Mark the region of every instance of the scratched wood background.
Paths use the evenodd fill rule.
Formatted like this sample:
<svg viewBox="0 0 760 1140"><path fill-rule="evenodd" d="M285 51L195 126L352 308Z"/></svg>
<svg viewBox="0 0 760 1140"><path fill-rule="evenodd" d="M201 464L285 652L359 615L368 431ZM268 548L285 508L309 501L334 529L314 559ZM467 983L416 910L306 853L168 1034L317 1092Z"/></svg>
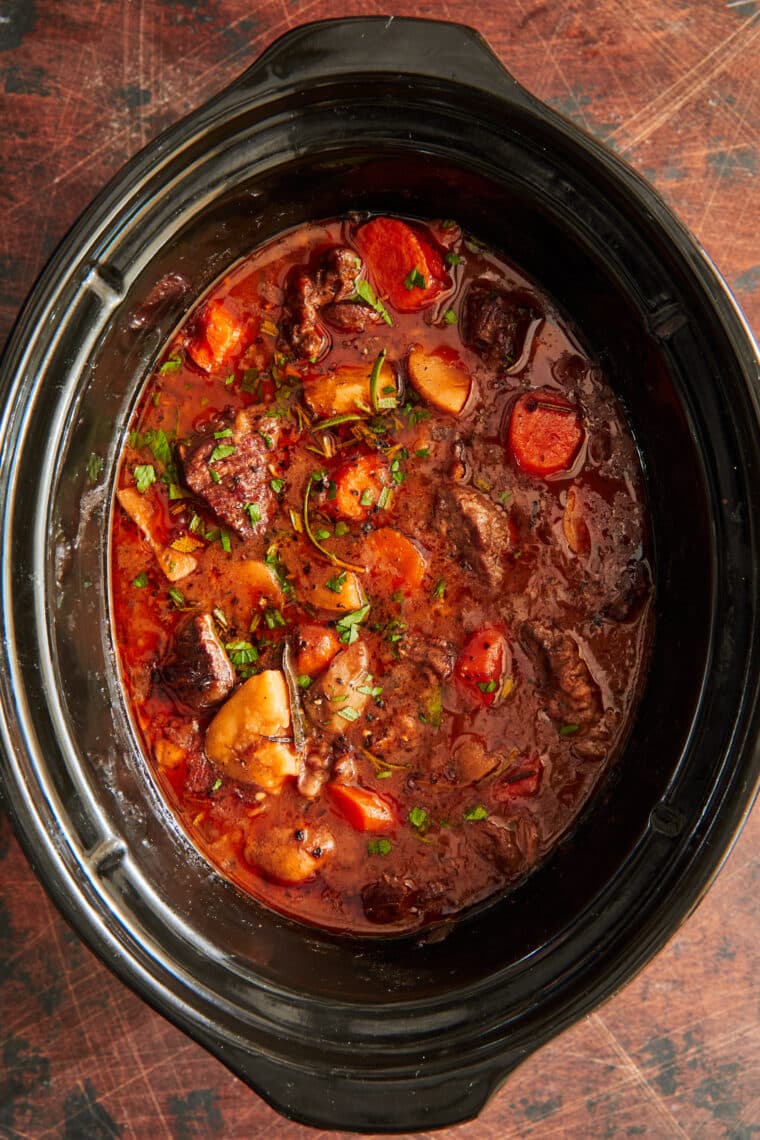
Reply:
<svg viewBox="0 0 760 1140"><path fill-rule="evenodd" d="M263 0L0 0L0 344L40 268L64 232L108 177L149 138L232 80L275 36L303 21L333 15L382 13L386 7L367 0ZM394 4L395 14L444 17L477 25L520 81L616 149L655 184L703 243L731 284L756 330L760 324L760 258L757 197L760 21L753 0L518 0ZM757 810L707 898L663 952L623 992L526 1062L495 1097L479 1121L442 1134L461 1140L520 1137L726 1137L743 1140L760 1131L759 925L756 899L760 814ZM46 899L2 817L0 834L0 1137L112 1138L272 1137L276 1140L306 1140L315 1133L281 1119L225 1069L131 994L83 946Z"/></svg>

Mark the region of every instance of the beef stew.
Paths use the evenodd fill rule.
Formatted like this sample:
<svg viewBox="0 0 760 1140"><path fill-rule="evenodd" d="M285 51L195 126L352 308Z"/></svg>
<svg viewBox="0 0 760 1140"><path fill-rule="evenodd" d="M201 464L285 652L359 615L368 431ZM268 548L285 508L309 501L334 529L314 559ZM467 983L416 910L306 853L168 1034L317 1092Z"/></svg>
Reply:
<svg viewBox="0 0 760 1140"><path fill-rule="evenodd" d="M484 248L452 222L357 216L299 228L259 249L227 273L179 329L146 386L123 450L112 536L113 608L124 682L133 717L160 785L190 837L219 870L263 903L302 921L353 934L396 934L455 916L523 879L570 826L628 733L652 638L652 584L642 472L622 411L598 365L552 300L498 253Z"/></svg>

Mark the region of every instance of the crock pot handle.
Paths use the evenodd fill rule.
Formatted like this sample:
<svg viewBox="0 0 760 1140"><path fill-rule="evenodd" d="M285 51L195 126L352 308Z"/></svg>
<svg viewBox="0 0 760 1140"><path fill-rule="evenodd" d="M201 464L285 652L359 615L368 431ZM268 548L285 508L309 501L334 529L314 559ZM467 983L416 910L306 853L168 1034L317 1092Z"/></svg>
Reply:
<svg viewBox="0 0 760 1140"><path fill-rule="evenodd" d="M335 1070L316 1072L291 1061L282 1063L269 1056L227 1046L222 1049L215 1038L206 1040L193 1029L193 1035L283 1116L315 1128L367 1133L386 1132L422 1133L466 1122L480 1114L489 1099L525 1056L500 1057L495 1071L487 1064L470 1070L429 1073L422 1057L418 1075L410 1079L373 1079Z"/></svg>
<svg viewBox="0 0 760 1140"><path fill-rule="evenodd" d="M299 85L341 75L376 76L380 74L412 75L460 83L509 100L520 106L535 109L543 106L511 76L477 30L464 25L431 20L390 16L386 17L361 17L314 22L289 32L273 43L255 63L233 82L229 90L262 95L270 88L282 94L283 86Z"/></svg>

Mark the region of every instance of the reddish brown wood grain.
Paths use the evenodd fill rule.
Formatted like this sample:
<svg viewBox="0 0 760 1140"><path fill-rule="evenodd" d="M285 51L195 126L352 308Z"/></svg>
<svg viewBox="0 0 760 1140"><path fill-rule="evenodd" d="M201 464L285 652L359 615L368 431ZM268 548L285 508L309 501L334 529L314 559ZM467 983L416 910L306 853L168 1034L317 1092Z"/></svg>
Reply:
<svg viewBox="0 0 760 1140"><path fill-rule="evenodd" d="M305 21L332 15L381 13L387 6L359 0L333 6L318 0L34 0L0 1L0 343L34 278L74 218L124 161L159 131L224 86L276 36ZM427 15L475 24L520 82L616 149L655 185L701 241L730 283L755 328L760 327L760 253L757 194L760 24L754 2L640 0L636 5L590 0L394 4L396 15ZM484 1140L518 1137L749 1137L760 1124L759 937L757 883L760 818L756 811L710 894L665 950L620 994L526 1062L508 1081L477 1122L440 1134ZM283 1120L208 1055L135 998L86 950L48 902L3 819L0 829L0 1137L271 1137L283 1140L310 1135L305 1129Z"/></svg>

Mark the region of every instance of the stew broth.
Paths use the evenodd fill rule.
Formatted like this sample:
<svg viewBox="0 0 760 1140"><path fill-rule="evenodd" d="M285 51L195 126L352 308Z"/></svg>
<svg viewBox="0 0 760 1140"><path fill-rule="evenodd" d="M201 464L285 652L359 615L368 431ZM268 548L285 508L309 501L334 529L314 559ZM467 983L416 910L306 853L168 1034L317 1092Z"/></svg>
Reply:
<svg viewBox="0 0 760 1140"><path fill-rule="evenodd" d="M162 790L192 840L218 869L260 901L299 920L346 932L396 934L454 915L522 880L571 824L628 733L652 636L652 588L642 471L621 409L605 378L552 301L502 256L464 235L456 224L362 216L302 227L255 251L228 273L186 320L146 385L123 449L112 530L112 593L116 635L129 706Z"/></svg>

